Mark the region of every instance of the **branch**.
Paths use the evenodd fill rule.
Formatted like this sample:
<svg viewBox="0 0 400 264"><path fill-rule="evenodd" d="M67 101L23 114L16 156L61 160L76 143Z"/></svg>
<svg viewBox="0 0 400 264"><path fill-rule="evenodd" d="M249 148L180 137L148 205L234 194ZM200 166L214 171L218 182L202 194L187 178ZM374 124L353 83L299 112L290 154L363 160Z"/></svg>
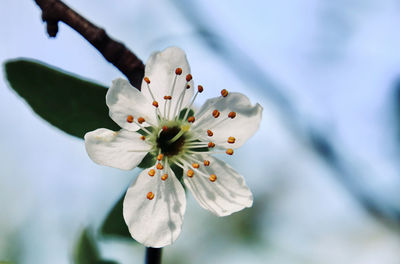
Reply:
<svg viewBox="0 0 400 264"><path fill-rule="evenodd" d="M149 247L147 248L146 249L145 264L161 264L161 262L162 248L153 248Z"/></svg>
<svg viewBox="0 0 400 264"><path fill-rule="evenodd" d="M56 37L58 30L58 22L61 21L68 25L80 34L100 52L106 60L110 62L124 74L133 86L140 90L141 84L144 74L144 66L141 60L120 42L114 40L108 36L104 29L97 27L59 0L34 0L38 6L42 9L42 20L47 23L47 32L50 37Z"/></svg>

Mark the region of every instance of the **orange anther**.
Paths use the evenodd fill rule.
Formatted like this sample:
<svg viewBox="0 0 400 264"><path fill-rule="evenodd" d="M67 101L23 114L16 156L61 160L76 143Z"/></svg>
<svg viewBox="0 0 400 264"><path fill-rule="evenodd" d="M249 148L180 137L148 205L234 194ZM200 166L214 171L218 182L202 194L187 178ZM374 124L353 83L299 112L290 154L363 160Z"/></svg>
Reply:
<svg viewBox="0 0 400 264"><path fill-rule="evenodd" d="M199 168L199 164L198 163L194 163L192 164L193 168Z"/></svg>
<svg viewBox="0 0 400 264"><path fill-rule="evenodd" d="M148 77L144 77L144 81L148 84L150 84L150 79Z"/></svg>
<svg viewBox="0 0 400 264"><path fill-rule="evenodd" d="M200 93L204 92L202 91L204 90L202 85L198 85L198 92Z"/></svg>
<svg viewBox="0 0 400 264"><path fill-rule="evenodd" d="M208 148L214 148L215 146L216 145L212 142L209 142L208 144Z"/></svg>
<svg viewBox="0 0 400 264"><path fill-rule="evenodd" d="M213 118L218 118L220 114L220 113L216 108L212 113L212 115L215 117Z"/></svg>
<svg viewBox="0 0 400 264"><path fill-rule="evenodd" d="M172 98L172 96L164 96L164 99L167 100L171 100Z"/></svg>
<svg viewBox="0 0 400 264"><path fill-rule="evenodd" d="M218 177L214 174L211 174L209 178L209 179L211 182L215 182L217 178Z"/></svg>
<svg viewBox="0 0 400 264"><path fill-rule="evenodd" d="M168 128L165 124L162 128L163 132L164 131L168 130Z"/></svg>
<svg viewBox="0 0 400 264"><path fill-rule="evenodd" d="M191 87L188 83L188 85L186 85L186 89L189 89Z"/></svg>
<svg viewBox="0 0 400 264"><path fill-rule="evenodd" d="M193 116L189 116L191 117L188 117L187 121L190 123L194 123L195 119L195 117Z"/></svg>
<svg viewBox="0 0 400 264"><path fill-rule="evenodd" d="M158 170L162 170L164 168L162 164L160 163L159 162L156 166L156 167Z"/></svg>
<svg viewBox="0 0 400 264"><path fill-rule="evenodd" d="M152 200L154 198L154 194L152 192L148 192L147 197L147 199Z"/></svg>
<svg viewBox="0 0 400 264"><path fill-rule="evenodd" d="M221 90L221 94L224 98L225 97L228 95L228 91L226 89L222 89L224 90Z"/></svg>
<svg viewBox="0 0 400 264"><path fill-rule="evenodd" d="M164 155L161 153L157 156L157 160L160 161L163 159Z"/></svg>
<svg viewBox="0 0 400 264"><path fill-rule="evenodd" d="M226 152L226 154L231 155L233 155L234 152L233 149L227 149Z"/></svg>
<svg viewBox="0 0 400 264"><path fill-rule="evenodd" d="M227 142L231 144L235 143L235 137L229 137L227 141Z"/></svg>
<svg viewBox="0 0 400 264"><path fill-rule="evenodd" d="M211 130L207 130L208 137L209 135L210 137L213 136L213 132Z"/></svg>
<svg viewBox="0 0 400 264"><path fill-rule="evenodd" d="M168 174L165 174L161 176L161 178L164 182L168 177Z"/></svg>
<svg viewBox="0 0 400 264"><path fill-rule="evenodd" d="M148 173L149 176L153 177L155 174L155 170L154 169L150 169Z"/></svg>
<svg viewBox="0 0 400 264"><path fill-rule="evenodd" d="M140 139L144 141L146 139L145 136L142 135L140 138L142 138Z"/></svg>
<svg viewBox="0 0 400 264"><path fill-rule="evenodd" d="M208 160L204 160L204 166L209 166L210 165L210 161Z"/></svg>
<svg viewBox="0 0 400 264"><path fill-rule="evenodd" d="M182 73L182 68L176 68L175 72L177 75L181 75Z"/></svg>
<svg viewBox="0 0 400 264"><path fill-rule="evenodd" d="M228 117L232 119L236 117L236 112L230 112L228 115Z"/></svg>
<svg viewBox="0 0 400 264"><path fill-rule="evenodd" d="M189 177L193 177L194 173L194 171L190 169L187 171L187 176Z"/></svg>
<svg viewBox="0 0 400 264"><path fill-rule="evenodd" d="M187 74L186 77L186 81L188 82L192 80L192 75L191 74Z"/></svg>
<svg viewBox="0 0 400 264"><path fill-rule="evenodd" d="M160 106L159 105L157 101L153 101L152 105L156 107Z"/></svg>
<svg viewBox="0 0 400 264"><path fill-rule="evenodd" d="M138 123L141 124L146 121L145 120L143 117L139 117L138 119Z"/></svg>
<svg viewBox="0 0 400 264"><path fill-rule="evenodd" d="M128 123L132 123L134 119L135 118L131 115L128 115L126 120Z"/></svg>

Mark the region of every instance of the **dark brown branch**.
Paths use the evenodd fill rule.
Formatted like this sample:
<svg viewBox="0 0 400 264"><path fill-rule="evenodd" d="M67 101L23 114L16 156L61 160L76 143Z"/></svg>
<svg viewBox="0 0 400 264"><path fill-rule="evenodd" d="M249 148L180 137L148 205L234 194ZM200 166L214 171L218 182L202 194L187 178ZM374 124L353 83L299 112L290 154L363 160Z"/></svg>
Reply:
<svg viewBox="0 0 400 264"><path fill-rule="evenodd" d="M139 89L144 75L144 66L141 60L121 43L110 38L105 31L105 30L96 26L90 22L59 0L34 0L42 10L42 20L47 23L47 31L50 37L55 37L58 31L58 22L61 21L68 25L80 34L100 52L106 60L110 62L124 74L133 86Z"/></svg>
<svg viewBox="0 0 400 264"><path fill-rule="evenodd" d="M162 248L154 248L148 247L147 249L146 247L145 264L161 264L162 250Z"/></svg>

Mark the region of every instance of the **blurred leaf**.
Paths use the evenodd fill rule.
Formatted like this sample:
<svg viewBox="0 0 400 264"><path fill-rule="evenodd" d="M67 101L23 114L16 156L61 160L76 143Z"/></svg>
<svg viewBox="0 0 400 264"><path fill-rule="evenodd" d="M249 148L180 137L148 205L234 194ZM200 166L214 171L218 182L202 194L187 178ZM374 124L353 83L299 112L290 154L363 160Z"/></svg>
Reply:
<svg viewBox="0 0 400 264"><path fill-rule="evenodd" d="M123 218L123 202L125 195L125 193L117 202L111 210L107 216L101 227L101 233L104 235L112 236L122 238L127 238L132 241L136 242L132 237L129 232L128 228Z"/></svg>
<svg viewBox="0 0 400 264"><path fill-rule="evenodd" d="M141 168L148 168L152 166L156 163L156 156L152 155L154 154L148 153L147 153L145 157L143 159L139 164L138 167Z"/></svg>
<svg viewBox="0 0 400 264"><path fill-rule="evenodd" d="M42 63L29 60L13 60L5 63L5 72L10 85L32 108L38 115L56 127L71 135L82 138L85 133L100 128L107 128L115 130L121 129L109 118L108 109L105 102L106 88L102 86L79 78L55 68Z"/></svg>
<svg viewBox="0 0 400 264"><path fill-rule="evenodd" d="M77 264L117 264L117 262L108 260L101 260L100 254L95 241L92 236L88 229L84 229L82 233L75 248L74 257L74 263Z"/></svg>

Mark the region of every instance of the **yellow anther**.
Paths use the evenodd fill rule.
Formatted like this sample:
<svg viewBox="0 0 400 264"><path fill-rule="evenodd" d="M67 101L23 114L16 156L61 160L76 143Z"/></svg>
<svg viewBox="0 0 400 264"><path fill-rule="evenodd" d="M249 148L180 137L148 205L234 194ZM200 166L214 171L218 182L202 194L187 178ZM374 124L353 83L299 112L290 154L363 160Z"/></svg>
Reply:
<svg viewBox="0 0 400 264"><path fill-rule="evenodd" d="M213 136L213 132L211 130L207 130L208 137L209 135L210 137Z"/></svg>
<svg viewBox="0 0 400 264"><path fill-rule="evenodd" d="M187 171L187 176L189 177L193 177L194 173L194 171L190 169Z"/></svg>
<svg viewBox="0 0 400 264"><path fill-rule="evenodd" d="M187 121L190 123L194 123L195 119L195 117L193 116L189 116L191 117L188 117Z"/></svg>
<svg viewBox="0 0 400 264"><path fill-rule="evenodd" d="M156 166L156 167L158 170L162 170L164 168L162 164L160 163L159 162Z"/></svg>
<svg viewBox="0 0 400 264"><path fill-rule="evenodd" d="M192 75L191 74L187 74L186 77L186 81L188 82L192 80Z"/></svg>
<svg viewBox="0 0 400 264"><path fill-rule="evenodd" d="M159 105L157 101L153 101L152 105L155 107L158 107Z"/></svg>
<svg viewBox="0 0 400 264"><path fill-rule="evenodd" d="M154 194L152 192L148 192L147 197L147 199L152 200L154 198Z"/></svg>
<svg viewBox="0 0 400 264"><path fill-rule="evenodd" d="M221 94L224 98L225 97L228 95L228 91L226 89L222 89L224 90L221 90Z"/></svg>
<svg viewBox="0 0 400 264"><path fill-rule="evenodd" d="M165 174L161 176L161 178L164 182L168 177L168 174Z"/></svg>
<svg viewBox="0 0 400 264"><path fill-rule="evenodd" d="M138 123L141 124L146 121L145 120L143 117L139 117L138 119Z"/></svg>
<svg viewBox="0 0 400 264"><path fill-rule="evenodd" d="M157 160L160 161L163 159L164 155L161 153L157 156Z"/></svg>
<svg viewBox="0 0 400 264"><path fill-rule="evenodd" d="M208 144L208 148L214 148L215 146L216 145L212 142L209 142Z"/></svg>
<svg viewBox="0 0 400 264"><path fill-rule="evenodd" d="M229 148L231 149L227 149L226 152L226 154L231 155L233 155L234 152L233 149Z"/></svg>
<svg viewBox="0 0 400 264"><path fill-rule="evenodd" d="M211 174L209 178L209 179L211 182L215 182L217 180L217 176L215 174Z"/></svg>
<svg viewBox="0 0 400 264"><path fill-rule="evenodd" d="M208 160L204 160L204 166L209 166L210 165L210 161Z"/></svg>
<svg viewBox="0 0 400 264"><path fill-rule="evenodd" d="M204 92L202 91L204 90L202 85L198 85L198 92L200 93Z"/></svg>
<svg viewBox="0 0 400 264"><path fill-rule="evenodd" d="M148 77L144 77L144 81L148 84L150 84L150 79Z"/></svg>
<svg viewBox="0 0 400 264"><path fill-rule="evenodd" d="M167 100L171 100L172 98L172 96L164 96L164 99Z"/></svg>
<svg viewBox="0 0 400 264"><path fill-rule="evenodd" d="M235 137L229 137L227 141L227 142L231 144L235 143Z"/></svg>
<svg viewBox="0 0 400 264"><path fill-rule="evenodd" d="M132 123L134 119L135 118L131 115L128 115L126 120L128 123Z"/></svg>
<svg viewBox="0 0 400 264"><path fill-rule="evenodd" d="M194 163L192 164L193 168L199 168L200 165L198 163Z"/></svg>
<svg viewBox="0 0 400 264"><path fill-rule="evenodd" d="M140 139L144 141L146 139L145 136L142 135L140 138L142 138Z"/></svg>
<svg viewBox="0 0 400 264"><path fill-rule="evenodd" d="M236 117L236 112L230 112L228 115L228 117L232 119Z"/></svg>
<svg viewBox="0 0 400 264"><path fill-rule="evenodd" d="M212 115L215 117L213 118L218 118L220 114L220 113L216 108L212 113Z"/></svg>
<svg viewBox="0 0 400 264"><path fill-rule="evenodd" d="M155 174L155 170L154 169L150 169L148 173L149 176L153 177Z"/></svg>
<svg viewBox="0 0 400 264"><path fill-rule="evenodd" d="M176 68L175 72L177 76L178 75L181 75L182 73L182 68Z"/></svg>

